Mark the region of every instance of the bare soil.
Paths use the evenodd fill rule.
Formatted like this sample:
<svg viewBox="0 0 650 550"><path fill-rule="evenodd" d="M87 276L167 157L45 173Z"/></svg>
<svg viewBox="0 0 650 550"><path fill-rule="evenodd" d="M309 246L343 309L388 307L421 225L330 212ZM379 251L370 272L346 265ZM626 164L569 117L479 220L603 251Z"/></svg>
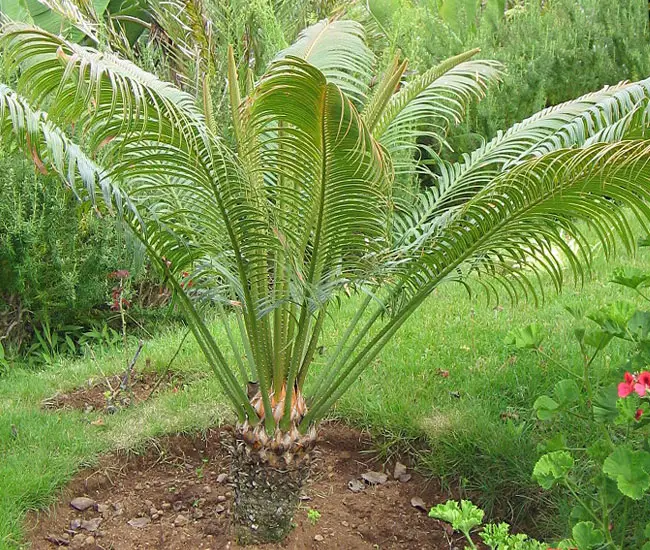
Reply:
<svg viewBox="0 0 650 550"><path fill-rule="evenodd" d="M116 375L109 377L88 380L83 386L66 393L58 393L42 402L43 408L52 410L75 409L89 412L94 410L99 411L106 410L112 406L109 412L115 412L122 408L148 399L152 394L177 387L182 381L178 374L171 371L161 374L150 372L134 372L129 381L128 388L120 389L124 375Z"/></svg>
<svg viewBox="0 0 650 550"><path fill-rule="evenodd" d="M66 489L59 503L46 512L32 513L27 521L29 539L34 550L60 547L123 550L150 549L181 550L240 548L231 540L229 523L232 492L228 477L230 459L226 444L230 439L228 431L211 430L203 436L173 436L158 442L142 455L112 455L104 458L99 467L79 473ZM450 549L464 546L442 523L427 517L426 512L412 506L412 497L420 497L428 507L447 499L438 484L407 470L412 476L406 483L392 479L393 464L385 465L388 481L380 485L367 485L359 492L352 492L347 485L352 480L360 480L363 473L382 470L382 465L372 460L367 437L341 424L330 424L322 427L312 475L304 491L302 503L295 517L296 527L284 543L264 546L268 550L281 549ZM83 512L71 507L71 500L83 496L90 498L95 503ZM310 509L319 511L320 519L311 521L307 516Z"/></svg>

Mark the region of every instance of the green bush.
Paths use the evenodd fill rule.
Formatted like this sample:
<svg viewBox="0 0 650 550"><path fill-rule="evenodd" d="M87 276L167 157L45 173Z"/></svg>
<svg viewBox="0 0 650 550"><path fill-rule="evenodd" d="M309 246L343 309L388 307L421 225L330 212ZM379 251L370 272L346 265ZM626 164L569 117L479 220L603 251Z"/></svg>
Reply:
<svg viewBox="0 0 650 550"><path fill-rule="evenodd" d="M30 161L0 153L0 237L0 337L7 335L7 341L27 343L34 329L46 323L49 328L72 324L88 325L93 308L104 306L109 298L111 281L106 276L115 269L132 268L134 257L116 225L100 217L96 212L83 205L52 176L37 176Z"/></svg>
<svg viewBox="0 0 650 550"><path fill-rule="evenodd" d="M384 37L375 43L384 53L383 58L386 63L398 49L409 59L411 68L417 70L432 66L436 62L474 47L481 47L481 57L499 60L504 64L507 74L498 90L491 90L484 101L470 113L466 124L457 130L450 140L454 149L462 151L480 143L481 138L492 138L499 129L503 129L549 105L556 104L622 80L634 80L650 75L650 45L648 29L648 3L644 0L619 0L612 2L597 0L528 0L506 11L504 16L496 21L486 13L471 19L463 9L454 13L454 21L440 18L440 0L370 0L373 16L370 21ZM472 3L458 0L454 4Z"/></svg>

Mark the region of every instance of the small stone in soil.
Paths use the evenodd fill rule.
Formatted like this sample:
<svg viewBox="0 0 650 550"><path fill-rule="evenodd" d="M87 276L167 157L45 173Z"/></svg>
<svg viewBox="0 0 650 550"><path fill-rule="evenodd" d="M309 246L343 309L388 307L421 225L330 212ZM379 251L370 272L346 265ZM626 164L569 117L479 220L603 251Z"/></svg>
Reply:
<svg viewBox="0 0 650 550"><path fill-rule="evenodd" d="M341 525L345 527L349 527L349 523L347 521L343 521L342 520Z"/></svg>
<svg viewBox="0 0 650 550"><path fill-rule="evenodd" d="M138 491L139 491L143 489L143 485L140 483L139 483L135 485L135 490Z"/></svg>
<svg viewBox="0 0 650 550"><path fill-rule="evenodd" d="M105 504L97 504L96 507L97 512L101 514L107 513L109 510L109 506Z"/></svg>
<svg viewBox="0 0 650 550"><path fill-rule="evenodd" d="M411 498L411 506L415 508L419 509L425 512L427 511L426 505L422 498L420 497L415 497Z"/></svg>
<svg viewBox="0 0 650 550"><path fill-rule="evenodd" d="M137 528L142 528L149 524L151 520L150 519L149 517L142 517L138 518L135 518L129 521L128 520L128 524L132 527Z"/></svg>
<svg viewBox="0 0 650 550"><path fill-rule="evenodd" d="M163 502L161 506L162 509L165 510L169 510L171 508L171 504L168 502Z"/></svg>
<svg viewBox="0 0 650 550"><path fill-rule="evenodd" d="M204 517L204 513L202 509L198 508L196 508L193 513L193 518L199 520L197 519L201 519Z"/></svg>
<svg viewBox="0 0 650 550"><path fill-rule="evenodd" d="M70 523L70 529L74 531L80 528L81 526L81 520L77 518L74 518Z"/></svg>
<svg viewBox="0 0 650 550"><path fill-rule="evenodd" d="M214 513L220 514L224 512L225 511L225 507L221 505L217 505L214 510L216 512Z"/></svg>
<svg viewBox="0 0 650 550"><path fill-rule="evenodd" d="M94 545L96 541L94 536L88 536L85 540L85 545L89 546Z"/></svg>
<svg viewBox="0 0 650 550"><path fill-rule="evenodd" d="M224 502L228 499L223 495L218 495L217 498L217 502Z"/></svg>
<svg viewBox="0 0 650 550"><path fill-rule="evenodd" d="M75 497L70 503L71 506L79 511L83 511L95 505L95 501L93 499L86 497Z"/></svg>
<svg viewBox="0 0 650 550"><path fill-rule="evenodd" d="M395 465L394 469L393 474L394 479L401 479L399 478L407 473L407 468L405 465L398 461Z"/></svg>
<svg viewBox="0 0 650 550"><path fill-rule="evenodd" d="M362 479L371 485L382 485L386 483L388 479L387 474L379 472L372 471L368 471L361 475Z"/></svg>
<svg viewBox="0 0 650 550"><path fill-rule="evenodd" d="M173 503L173 509L175 512L179 512L184 506L182 501L177 501Z"/></svg>
<svg viewBox="0 0 650 550"><path fill-rule="evenodd" d="M407 483L412 477L412 475L407 473L402 475L398 478L401 483Z"/></svg>
<svg viewBox="0 0 650 550"><path fill-rule="evenodd" d="M314 536L314 540L318 542L322 542L324 541L324 537L322 535L318 534Z"/></svg>
<svg viewBox="0 0 650 550"><path fill-rule="evenodd" d="M155 507L151 507L149 510L149 515L153 516L153 515L157 514L157 509Z"/></svg>
<svg viewBox="0 0 650 550"><path fill-rule="evenodd" d="M93 532L97 530L102 521L102 518L93 518L95 519L87 520L83 520L80 525L81 529L91 532Z"/></svg>
<svg viewBox="0 0 650 550"><path fill-rule="evenodd" d="M221 484L227 481L228 477L229 476L225 473L220 473L222 474L219 474L216 481L217 481L217 483Z"/></svg>
<svg viewBox="0 0 650 550"><path fill-rule="evenodd" d="M210 492L211 494L212 489L209 485L205 485L203 488L204 492L209 494Z"/></svg>
<svg viewBox="0 0 650 550"><path fill-rule="evenodd" d="M178 527L186 525L189 521L186 517L181 514L180 514L175 518L174 523L174 525Z"/></svg>
<svg viewBox="0 0 650 550"><path fill-rule="evenodd" d="M365 485L364 483L356 479L355 479L348 481L348 489L354 493L358 493L364 490L366 486Z"/></svg>
<svg viewBox="0 0 650 550"><path fill-rule="evenodd" d="M147 499L147 500L144 501L144 503L147 507L151 508L153 506L153 502L152 501Z"/></svg>
<svg viewBox="0 0 650 550"><path fill-rule="evenodd" d="M54 535L47 535L44 539L58 546L68 546L69 544L69 540L65 538L62 537L64 536L58 537Z"/></svg>

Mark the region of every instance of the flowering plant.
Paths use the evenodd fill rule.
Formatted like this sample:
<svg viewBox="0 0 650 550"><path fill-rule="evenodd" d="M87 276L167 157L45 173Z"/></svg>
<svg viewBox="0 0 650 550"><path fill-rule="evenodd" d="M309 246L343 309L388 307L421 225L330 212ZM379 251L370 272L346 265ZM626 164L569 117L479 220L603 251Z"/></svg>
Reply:
<svg viewBox="0 0 650 550"><path fill-rule="evenodd" d="M557 544L557 548L574 548L587 550L599 548L636 548L650 550L650 530L627 521L634 516L634 510L650 492L650 455L647 444L650 418L650 311L643 311L626 302L617 302L590 313L569 310L577 322L574 333L580 349L581 369L577 372L574 364L562 365L571 377L557 382L551 394L539 396L533 406L537 419L550 423L554 429L553 436L539 447L544 453L534 466L533 477L543 489L563 488L574 507L569 519L572 525L572 537ZM626 362L620 368L621 376L608 383L601 383L593 372L593 365L610 343L615 340L628 347ZM509 342L519 349L528 349L549 360L557 361L540 346L544 337L541 327L535 325L512 331ZM632 286L640 280L618 272L613 282L639 290ZM589 433L595 435L586 447L575 433ZM583 429L574 429L577 423L585 424Z"/></svg>

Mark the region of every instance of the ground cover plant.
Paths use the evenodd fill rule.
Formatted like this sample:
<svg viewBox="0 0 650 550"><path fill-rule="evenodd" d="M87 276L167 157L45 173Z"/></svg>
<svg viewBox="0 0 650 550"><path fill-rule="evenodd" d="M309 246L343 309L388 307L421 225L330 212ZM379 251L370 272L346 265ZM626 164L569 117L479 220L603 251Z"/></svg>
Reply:
<svg viewBox="0 0 650 550"><path fill-rule="evenodd" d="M345 21L324 21L307 30L242 97L231 53L229 89L238 150L234 153L217 137L191 96L112 54L82 47L34 27L7 23L1 37L10 66L19 72L18 88L23 98L4 85L0 90L3 135L25 149L38 166L58 172L80 196L116 210L170 281L191 328L238 419L234 522L240 542L279 540L286 536L308 466L318 423L427 297L446 280L464 283L476 275L488 294L533 295L543 273L559 290L565 278L564 263L579 281L593 258L586 227L610 255L618 238L630 249L635 241L623 204L644 224L648 216L647 143L644 139L647 82L615 86L540 113L508 130L455 165L440 164L436 187L412 197L402 182L427 168L412 157L418 135L442 140L444 129L461 116L464 106L498 76L498 68L490 61L469 61L477 52L464 53L402 84L407 63L397 58L369 93L371 57L359 25ZM319 344L328 307L354 294L361 295L361 303L313 384L308 376ZM216 341L198 308L199 298L212 300L220 311L235 364L227 361L223 342ZM226 308L238 319L238 332L230 330Z"/></svg>

